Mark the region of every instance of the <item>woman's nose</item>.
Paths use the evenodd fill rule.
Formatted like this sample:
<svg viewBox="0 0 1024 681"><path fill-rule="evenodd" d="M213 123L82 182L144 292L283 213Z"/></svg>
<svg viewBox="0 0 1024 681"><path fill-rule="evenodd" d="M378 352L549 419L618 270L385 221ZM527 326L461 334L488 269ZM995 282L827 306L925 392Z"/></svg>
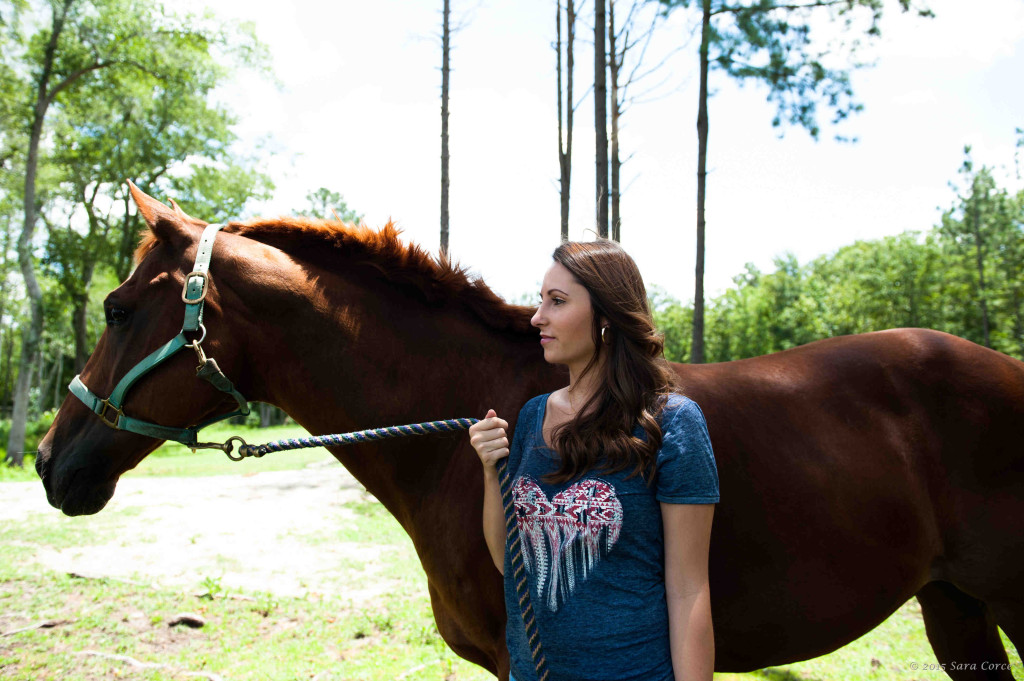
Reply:
<svg viewBox="0 0 1024 681"><path fill-rule="evenodd" d="M538 327L543 323L542 319L541 310L539 307L531 319L531 325Z"/></svg>

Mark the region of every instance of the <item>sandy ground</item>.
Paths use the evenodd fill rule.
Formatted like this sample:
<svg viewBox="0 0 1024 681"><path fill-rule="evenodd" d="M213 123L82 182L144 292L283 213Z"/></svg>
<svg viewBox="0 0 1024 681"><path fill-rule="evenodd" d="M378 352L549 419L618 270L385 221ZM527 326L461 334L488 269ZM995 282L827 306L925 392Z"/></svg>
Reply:
<svg viewBox="0 0 1024 681"><path fill-rule="evenodd" d="M92 577L109 577L202 591L204 580L226 587L288 595L342 593L356 604L390 589L386 580L374 580L374 565L396 548L364 542L343 542L336 535L341 528L354 526L354 513L344 505L371 498L342 466L327 463L302 470L226 476L182 478L123 478L108 506L96 516L70 519L48 505L40 483L5 483L0 486L0 521L31 518L33 523L60 524L71 533L82 529L101 538L102 543L86 545L71 540L67 549L40 546L35 559L49 569Z"/></svg>

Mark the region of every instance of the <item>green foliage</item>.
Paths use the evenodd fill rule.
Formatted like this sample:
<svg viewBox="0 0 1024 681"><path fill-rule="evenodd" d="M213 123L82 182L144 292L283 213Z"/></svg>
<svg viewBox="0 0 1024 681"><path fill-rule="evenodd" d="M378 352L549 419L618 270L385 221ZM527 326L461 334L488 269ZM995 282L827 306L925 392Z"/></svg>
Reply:
<svg viewBox="0 0 1024 681"><path fill-rule="evenodd" d="M960 334L974 341L1016 356L1024 356L1024 190L1014 195L997 185L992 169L985 167L975 170L968 146L961 170L961 186L957 187L957 203L943 214L937 237L946 256L947 287L952 298L971 302L950 310L949 323L960 329Z"/></svg>
<svg viewBox="0 0 1024 681"><path fill-rule="evenodd" d="M178 196L200 218L222 220L243 214L248 200L265 198L273 186L255 158L243 157L235 150L234 115L211 96L238 66L265 72L268 56L249 26L218 21L212 14L176 16L152 0L0 1L0 234L3 250L0 266L0 397L6 404L16 372L7 357L19 350L27 320L22 301L9 295L14 286L8 275L18 264L10 254L22 219L31 139L38 140L38 173L33 183L39 220L48 228L45 240L30 256L42 290L45 321L29 413L58 403L71 376L84 363L104 324L97 299L127 277L143 223L132 207L124 180L128 177L158 196ZM42 134L31 135L35 123Z"/></svg>
<svg viewBox="0 0 1024 681"><path fill-rule="evenodd" d="M676 8L696 7L710 13L709 66L724 72L741 83L753 81L768 88L768 100L777 107L772 123L776 128L784 123L803 127L815 138L819 136L818 107L823 105L832 111L834 124L863 108L855 101L850 79L850 70L862 65L855 60L862 40L851 36L858 30L870 37L879 36L884 0L823 0L819 2L795 3L779 0L660 0L666 12ZM839 36L847 36L845 40L837 39L825 44L813 38L811 32L812 21L827 12L841 27ZM912 0L899 0L903 11L915 10L920 16L933 16L928 9L914 7Z"/></svg>
<svg viewBox="0 0 1024 681"><path fill-rule="evenodd" d="M649 295L649 304L656 326L664 335L664 346L665 356L669 361L680 362L688 362L690 357L690 329L692 325L692 307L683 305L659 287L653 286Z"/></svg>
<svg viewBox="0 0 1024 681"><path fill-rule="evenodd" d="M26 428L25 449L27 454L36 452L39 443L49 429L56 415L56 410L52 409L42 413L39 417L28 422ZM2 444L7 442L11 424L9 419L5 419L0 422L0 462L5 459L6 451L2 448ZM31 477L35 477L34 471ZM1 462L0 466L5 466Z"/></svg>
<svg viewBox="0 0 1024 681"><path fill-rule="evenodd" d="M944 213L940 224L925 234L912 231L875 240L855 242L801 266L791 253L775 258L774 271L765 274L751 264L734 279L734 285L707 305L707 360L726 361L775 352L826 337L902 327L922 327L947 331L1024 360L1024 190L1013 193L999 187L990 168L975 169L968 158L961 170L961 183L954 206ZM692 322L692 309L654 289L652 308L658 328L666 335L666 357L673 361L687 361L686 336Z"/></svg>
<svg viewBox="0 0 1024 681"><path fill-rule="evenodd" d="M347 223L358 223L364 219L362 215L357 213L354 209L350 209L340 193L321 187L315 191L307 193L306 198L308 206L308 216L326 219L332 219L336 218Z"/></svg>

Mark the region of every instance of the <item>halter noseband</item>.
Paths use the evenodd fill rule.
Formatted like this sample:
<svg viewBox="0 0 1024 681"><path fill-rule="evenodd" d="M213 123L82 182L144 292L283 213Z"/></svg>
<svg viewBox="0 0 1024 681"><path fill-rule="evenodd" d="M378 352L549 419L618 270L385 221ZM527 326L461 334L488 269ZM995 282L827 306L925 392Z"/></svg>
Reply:
<svg viewBox="0 0 1024 681"><path fill-rule="evenodd" d="M109 427L159 439L175 441L190 447L196 446L198 432L210 424L235 416L249 414L248 403L219 368L214 359L206 357L201 346L207 332L202 324L204 303L209 288L209 269L213 245L217 234L224 224L210 224L205 228L200 241L193 271L186 275L181 298L185 304L185 315L182 329L176 336L135 365L117 384L107 399L101 399L86 387L77 374L70 384L68 389ZM197 425L181 428L165 426L133 418L124 414L123 409L126 394L137 381L186 346L195 351L198 359L197 376L207 381L218 390L231 396L238 402L238 409L226 414L211 418ZM200 332L200 338L189 342L184 335L191 332Z"/></svg>

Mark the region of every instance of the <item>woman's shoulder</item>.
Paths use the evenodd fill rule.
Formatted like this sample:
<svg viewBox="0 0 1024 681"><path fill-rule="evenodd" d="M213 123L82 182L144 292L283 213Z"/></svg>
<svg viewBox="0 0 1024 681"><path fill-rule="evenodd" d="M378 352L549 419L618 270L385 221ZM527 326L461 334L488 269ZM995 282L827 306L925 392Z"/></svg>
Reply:
<svg viewBox="0 0 1024 681"><path fill-rule="evenodd" d="M538 395L528 400L520 410L518 417L520 422L524 418L533 416L545 406L549 393L544 394Z"/></svg>
<svg viewBox="0 0 1024 681"><path fill-rule="evenodd" d="M670 393L663 397L662 418L663 423L667 423L681 420L688 421L697 420L704 421L704 416L702 411L696 401L689 397L680 393Z"/></svg>

